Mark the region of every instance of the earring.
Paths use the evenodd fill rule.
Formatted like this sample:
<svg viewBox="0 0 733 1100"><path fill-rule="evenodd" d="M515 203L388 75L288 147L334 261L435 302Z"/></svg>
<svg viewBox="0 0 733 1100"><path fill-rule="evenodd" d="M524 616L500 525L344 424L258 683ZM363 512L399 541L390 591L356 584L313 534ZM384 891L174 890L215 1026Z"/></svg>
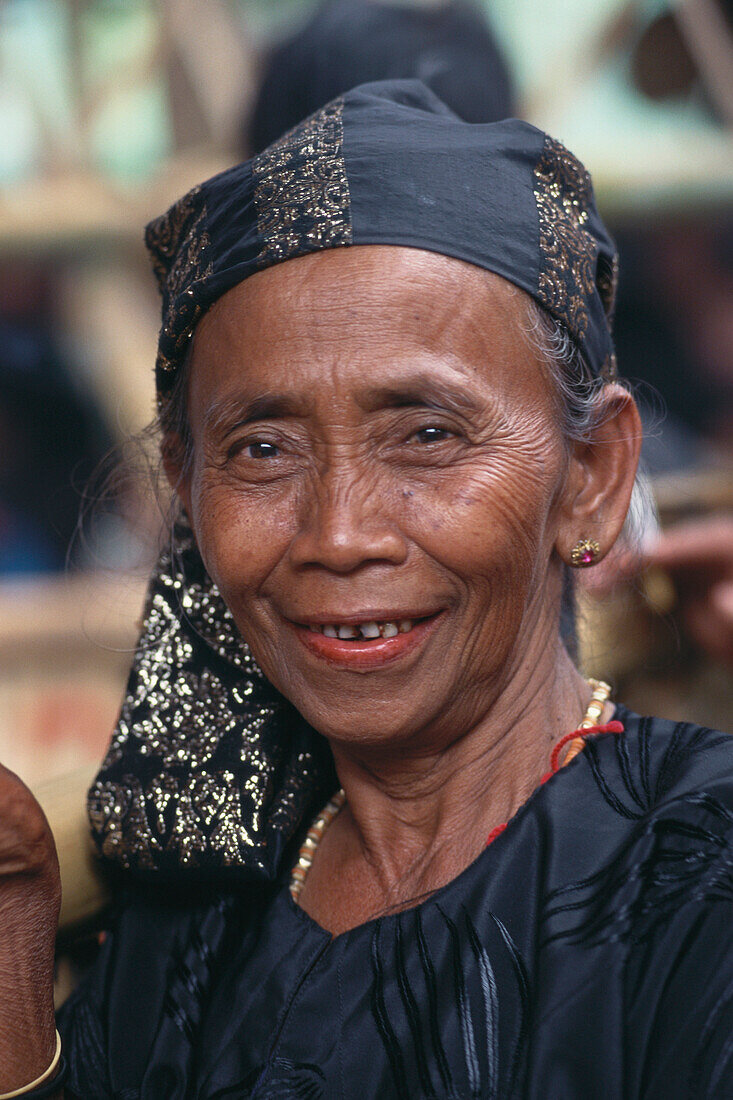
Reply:
<svg viewBox="0 0 733 1100"><path fill-rule="evenodd" d="M595 539L580 539L572 549L570 556L571 566L581 568L590 566L595 563L597 557L600 552L600 545Z"/></svg>

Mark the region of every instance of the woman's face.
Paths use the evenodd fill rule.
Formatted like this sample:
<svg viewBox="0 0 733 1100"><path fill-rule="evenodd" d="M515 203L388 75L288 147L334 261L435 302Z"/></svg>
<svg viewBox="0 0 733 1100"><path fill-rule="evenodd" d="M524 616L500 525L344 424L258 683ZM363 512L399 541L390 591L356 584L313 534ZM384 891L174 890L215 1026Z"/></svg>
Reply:
<svg viewBox="0 0 733 1100"><path fill-rule="evenodd" d="M181 490L205 563L266 675L314 727L338 744L443 746L480 722L508 683L556 639L561 566L553 552L568 461L550 388L526 337L524 296L502 279L455 260L413 249L371 246L321 252L270 268L231 290L210 310L197 329L191 367L189 410L195 457Z"/></svg>

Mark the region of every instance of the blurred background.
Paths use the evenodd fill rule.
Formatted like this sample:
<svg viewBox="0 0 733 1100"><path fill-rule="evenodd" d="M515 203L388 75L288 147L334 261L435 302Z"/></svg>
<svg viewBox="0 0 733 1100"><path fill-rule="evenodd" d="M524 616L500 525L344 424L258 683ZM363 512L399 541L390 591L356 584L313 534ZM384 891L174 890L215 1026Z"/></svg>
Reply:
<svg viewBox="0 0 733 1100"><path fill-rule="evenodd" d="M285 0L0 0L0 759L34 783L100 758L114 724L136 634L148 570L165 535L165 506L155 500L155 440L142 432L154 416L153 371L159 305L142 244L142 226L192 185L259 148L332 96L365 79L419 75L471 122L518 115L553 133L582 158L594 177L600 209L620 243L622 278L616 325L620 370L636 384L646 423L645 461L656 504L642 515L642 534L650 547L659 523L672 534L671 549L607 571L581 592L580 647L586 670L614 680L618 696L641 711L733 727L733 1L477 0L473 3Z"/></svg>

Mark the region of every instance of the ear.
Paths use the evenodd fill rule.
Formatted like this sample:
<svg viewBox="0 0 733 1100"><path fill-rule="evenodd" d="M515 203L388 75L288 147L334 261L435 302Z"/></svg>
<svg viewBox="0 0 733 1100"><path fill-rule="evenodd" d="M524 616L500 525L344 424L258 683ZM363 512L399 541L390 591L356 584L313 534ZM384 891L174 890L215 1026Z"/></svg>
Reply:
<svg viewBox="0 0 733 1100"><path fill-rule="evenodd" d="M190 517L191 489L191 477L189 465L186 461L186 449L183 441L178 433L170 432L165 435L161 444L161 455L163 467L169 484L172 490L180 499L186 512Z"/></svg>
<svg viewBox="0 0 733 1100"><path fill-rule="evenodd" d="M633 397L620 385L610 384L601 393L598 423L590 439L574 444L560 505L558 532L555 549L566 564L570 564L572 548L582 539L594 539L600 545L599 561L610 551L623 527L630 501L638 464L642 435L641 421Z"/></svg>

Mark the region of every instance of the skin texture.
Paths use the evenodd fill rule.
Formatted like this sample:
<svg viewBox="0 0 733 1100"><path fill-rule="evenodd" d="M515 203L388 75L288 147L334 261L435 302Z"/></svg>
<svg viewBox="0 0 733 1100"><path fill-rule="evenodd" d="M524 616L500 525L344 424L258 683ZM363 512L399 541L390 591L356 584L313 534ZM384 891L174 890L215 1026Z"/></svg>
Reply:
<svg viewBox="0 0 733 1100"><path fill-rule="evenodd" d="M385 909L406 904L452 879L478 854L490 829L516 811L546 770L549 746L579 723L590 692L557 637L562 565L579 537L595 537L607 552L623 524L636 468L640 431L634 402L620 387L607 387L603 421L592 443L569 450L560 435L553 390L525 334L524 295L497 276L435 254L395 247L369 246L316 253L261 272L225 295L202 320L195 334L188 401L194 458L184 469L175 440L166 441L167 470L187 509L205 563L267 676L329 740L349 803L325 837L301 898L305 910L336 934ZM401 609L410 617L440 613L425 641L397 661L367 670L338 666L311 653L292 624L392 617L374 612Z"/></svg>
<svg viewBox="0 0 733 1100"><path fill-rule="evenodd" d="M0 765L0 967L0 1093L12 1091L39 1077L50 1065L55 1049L55 1031L53 1001L53 967L55 938L61 897L58 865L53 838L41 808L28 789L15 774Z"/></svg>

